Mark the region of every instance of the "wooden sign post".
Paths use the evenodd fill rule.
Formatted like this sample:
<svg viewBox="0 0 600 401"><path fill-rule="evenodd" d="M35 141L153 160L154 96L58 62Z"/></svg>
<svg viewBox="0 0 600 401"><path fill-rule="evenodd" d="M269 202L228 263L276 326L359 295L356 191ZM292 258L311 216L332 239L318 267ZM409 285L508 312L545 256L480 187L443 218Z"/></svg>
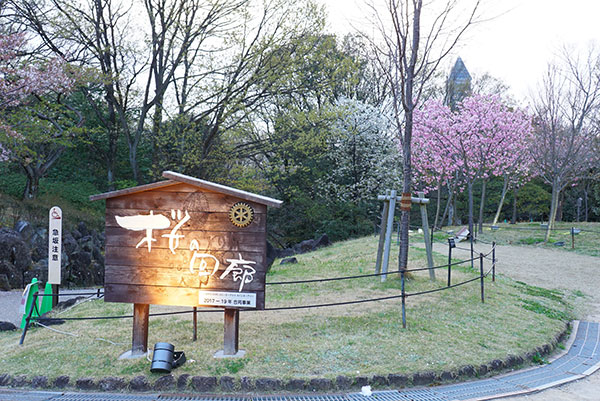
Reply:
<svg viewBox="0 0 600 401"><path fill-rule="evenodd" d="M375 269L376 273L387 273L389 260L390 246L395 210L396 201L400 202L406 209L409 205L408 201L410 194L404 194L404 196L397 196L396 191L392 190L385 195L379 195L377 199L384 202L381 225L379 244ZM435 280L435 273L433 269L433 265L432 248L429 239L429 230L427 216L426 206L429 202L429 199L425 198L423 192L419 192L419 197L410 197L411 204L420 204L422 221L429 271L430 280ZM384 282L387 275L381 275L381 281Z"/></svg>
<svg viewBox="0 0 600 401"><path fill-rule="evenodd" d="M60 207L55 206L50 209L49 214L48 245L48 281L51 285L53 297L51 303L53 308L57 305L58 301L59 286L61 283L61 266L62 244L62 211Z"/></svg>
<svg viewBox="0 0 600 401"><path fill-rule="evenodd" d="M137 357L147 353L149 304L224 308L224 349L214 355L218 357L243 355L239 348L239 309L264 309L266 265L266 216L267 206L279 207L282 202L277 200L168 171L162 173L166 181L90 196L91 200L106 199L105 302L134 303L132 347L123 357Z"/></svg>

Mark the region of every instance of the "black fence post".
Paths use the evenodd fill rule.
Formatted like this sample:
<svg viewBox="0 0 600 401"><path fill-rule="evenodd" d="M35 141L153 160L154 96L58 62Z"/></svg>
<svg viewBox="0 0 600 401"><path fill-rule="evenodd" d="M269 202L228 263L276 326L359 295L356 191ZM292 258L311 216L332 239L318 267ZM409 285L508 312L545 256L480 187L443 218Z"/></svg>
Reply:
<svg viewBox="0 0 600 401"><path fill-rule="evenodd" d="M406 328L406 318L405 301L406 297L405 292L405 275L403 271L399 274L401 274L401 280L402 310L402 324L403 328Z"/></svg>
<svg viewBox="0 0 600 401"><path fill-rule="evenodd" d="M193 307L193 332L192 341L197 341L197 307Z"/></svg>
<svg viewBox="0 0 600 401"><path fill-rule="evenodd" d="M479 257L480 261L480 273L481 293L481 300L483 304L484 302L484 283L483 264L484 256L481 252Z"/></svg>
<svg viewBox="0 0 600 401"><path fill-rule="evenodd" d="M454 238L448 238L448 244L449 248L448 253L448 277L447 286L449 287L451 284L451 276L452 256L452 248L456 247L456 244ZM471 264L473 263L471 259Z"/></svg>
<svg viewBox="0 0 600 401"><path fill-rule="evenodd" d="M452 247L453 249L452 242L453 242L452 239L448 239L448 263L447 282L447 283L448 288L451 284L451 272L452 254Z"/></svg>
<svg viewBox="0 0 600 401"><path fill-rule="evenodd" d="M474 248L473 233L470 233L470 256L471 262L470 260L471 268L472 269L474 269Z"/></svg>
<svg viewBox="0 0 600 401"><path fill-rule="evenodd" d="M37 309L38 297L38 292L36 291L33 296L32 304L28 313L22 335L19 342L19 345L23 345L26 334L28 330L34 309L34 308Z"/></svg>
<svg viewBox="0 0 600 401"><path fill-rule="evenodd" d="M575 236L574 227L572 227L571 230L572 247L572 249L576 248L574 246L574 242Z"/></svg>
<svg viewBox="0 0 600 401"><path fill-rule="evenodd" d="M492 281L495 282L495 272L496 260L495 256L496 252L496 244L494 240L492 243Z"/></svg>

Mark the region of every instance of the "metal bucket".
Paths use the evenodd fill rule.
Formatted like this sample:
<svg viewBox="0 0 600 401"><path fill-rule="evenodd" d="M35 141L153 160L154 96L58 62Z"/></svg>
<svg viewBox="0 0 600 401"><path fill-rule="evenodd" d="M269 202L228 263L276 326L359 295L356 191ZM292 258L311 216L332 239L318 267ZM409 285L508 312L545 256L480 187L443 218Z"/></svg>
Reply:
<svg viewBox="0 0 600 401"><path fill-rule="evenodd" d="M160 342L155 344L153 353L153 357L150 371L154 373L170 373L173 367L174 353L174 347L171 343Z"/></svg>

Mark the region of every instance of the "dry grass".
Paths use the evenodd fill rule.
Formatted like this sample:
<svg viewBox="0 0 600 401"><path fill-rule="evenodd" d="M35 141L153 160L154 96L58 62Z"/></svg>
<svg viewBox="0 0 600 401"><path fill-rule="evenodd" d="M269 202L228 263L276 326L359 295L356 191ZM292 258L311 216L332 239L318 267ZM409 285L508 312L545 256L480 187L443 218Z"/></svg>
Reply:
<svg viewBox="0 0 600 401"><path fill-rule="evenodd" d="M486 278L486 304L480 302L479 281L449 290L407 299L407 329L402 329L400 299L354 305L291 311L242 312L240 328L240 347L248 352L241 360L215 360L212 356L222 345L222 313L204 313L199 316L199 341L191 342L192 328L190 315L150 318L149 346L159 341L170 342L186 352L189 362L177 370L179 374L295 378L328 377L412 372L426 370L452 370L466 364L479 364L511 354L520 354L549 341L564 327L564 321L570 318L570 308L563 293L540 289L502 278L493 283ZM111 375L127 377L150 373L148 360L116 360L131 342L131 319L118 320L71 321L55 328L77 336L62 334L36 327L27 336L24 346L16 346L20 333L0 333L1 370L17 374L42 374L51 377L61 375L101 377ZM377 239L372 237L338 243L313 253L299 256L297 265L274 265L267 282L373 273ZM311 284L268 286L267 291L267 307L323 303L400 294L399 278L390 278L382 284L377 277L363 279ZM131 313L131 305L106 303L98 300L84 303L61 316L123 315ZM408 281L406 290L410 293L445 285L446 269L440 269L436 283L429 282L427 271L416 274ZM411 248L410 267L424 267L426 262L423 249ZM468 268L453 269L453 282L476 276ZM445 263L445 256L436 254L436 265ZM161 312L170 308L153 306L150 313ZM397 255L397 246L391 251Z"/></svg>

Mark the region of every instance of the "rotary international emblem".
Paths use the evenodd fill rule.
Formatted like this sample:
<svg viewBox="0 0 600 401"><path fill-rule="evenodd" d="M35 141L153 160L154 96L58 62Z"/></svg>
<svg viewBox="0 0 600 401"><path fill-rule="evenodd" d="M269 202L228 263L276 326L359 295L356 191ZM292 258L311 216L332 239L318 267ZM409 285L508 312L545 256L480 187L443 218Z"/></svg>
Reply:
<svg viewBox="0 0 600 401"><path fill-rule="evenodd" d="M229 215L230 220L232 224L238 227L245 227L251 224L253 220L254 215L254 211L252 207L248 204L243 202L238 202L233 205L230 210Z"/></svg>

